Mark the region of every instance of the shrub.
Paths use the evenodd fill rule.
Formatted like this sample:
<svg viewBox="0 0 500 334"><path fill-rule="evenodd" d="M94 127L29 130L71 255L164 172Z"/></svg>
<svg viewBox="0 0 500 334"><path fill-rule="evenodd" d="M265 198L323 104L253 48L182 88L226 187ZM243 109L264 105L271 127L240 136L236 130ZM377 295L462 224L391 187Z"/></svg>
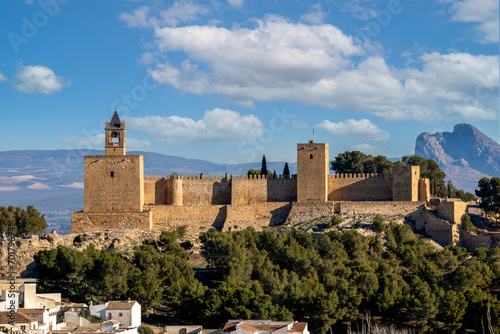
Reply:
<svg viewBox="0 0 500 334"><path fill-rule="evenodd" d="M377 214L374 218L373 220L372 227L374 231L381 232L385 231L386 225L383 220L383 217L379 214Z"/></svg>
<svg viewBox="0 0 500 334"><path fill-rule="evenodd" d="M333 215L327 225L327 228L330 228L339 224L343 222L342 218L339 217L335 215L334 216Z"/></svg>
<svg viewBox="0 0 500 334"><path fill-rule="evenodd" d="M194 246L192 242L188 240L182 242L181 241L180 246L186 250L190 250Z"/></svg>
<svg viewBox="0 0 500 334"><path fill-rule="evenodd" d="M152 330L151 328L147 326L142 325L138 327L138 333L141 334L154 334L153 328Z"/></svg>
<svg viewBox="0 0 500 334"><path fill-rule="evenodd" d="M462 229L466 231L475 232L473 233L478 233L478 231L476 227L473 224L468 214L465 214L462 220Z"/></svg>

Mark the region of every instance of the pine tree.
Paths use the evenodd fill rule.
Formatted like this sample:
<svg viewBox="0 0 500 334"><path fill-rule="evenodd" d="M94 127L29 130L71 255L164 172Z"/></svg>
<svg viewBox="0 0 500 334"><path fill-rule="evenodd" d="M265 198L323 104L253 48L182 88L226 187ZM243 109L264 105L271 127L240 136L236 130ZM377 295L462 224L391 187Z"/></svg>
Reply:
<svg viewBox="0 0 500 334"><path fill-rule="evenodd" d="M267 168L266 160L265 155L263 155L262 162L261 171L261 175L266 175L266 177L268 173Z"/></svg>

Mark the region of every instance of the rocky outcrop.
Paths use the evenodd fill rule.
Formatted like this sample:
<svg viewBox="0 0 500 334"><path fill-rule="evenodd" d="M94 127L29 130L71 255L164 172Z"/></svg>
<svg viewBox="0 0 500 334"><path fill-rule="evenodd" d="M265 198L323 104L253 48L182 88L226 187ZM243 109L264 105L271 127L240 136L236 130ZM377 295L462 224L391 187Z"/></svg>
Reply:
<svg viewBox="0 0 500 334"><path fill-rule="evenodd" d="M12 258L14 259L17 274L23 277L31 276L35 265L32 258L41 250L47 250L56 248L60 245L66 246L76 250L84 250L92 243L98 250L109 249L114 249L127 255L131 255L135 246L139 245L146 239L158 239L160 232L148 232L137 230L129 230L125 231L98 232L92 233L76 233L64 235L59 235L56 233L50 233L41 237L35 235L28 238L16 238L14 244L15 254ZM8 240L0 241L0 277L6 277L9 271L8 252Z"/></svg>
<svg viewBox="0 0 500 334"><path fill-rule="evenodd" d="M447 179L451 180L456 187L473 193L479 179L483 177L500 176L500 145L473 126L468 124L457 124L454 128L453 132L439 132L432 134L426 132L419 135L416 141L415 151L415 155L434 160L439 164L441 168L447 175Z"/></svg>

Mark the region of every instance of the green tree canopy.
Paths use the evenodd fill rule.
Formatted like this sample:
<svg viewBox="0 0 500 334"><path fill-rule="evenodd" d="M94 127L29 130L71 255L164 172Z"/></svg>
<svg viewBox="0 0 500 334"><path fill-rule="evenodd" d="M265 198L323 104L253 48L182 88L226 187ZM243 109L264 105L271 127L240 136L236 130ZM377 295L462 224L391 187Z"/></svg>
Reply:
<svg viewBox="0 0 500 334"><path fill-rule="evenodd" d="M14 225L14 232L16 236L19 236L33 234L38 234L44 232L48 226L44 215L42 215L33 206L29 205L26 210L19 207L8 206L10 207L0 206L0 233L7 233L10 225Z"/></svg>

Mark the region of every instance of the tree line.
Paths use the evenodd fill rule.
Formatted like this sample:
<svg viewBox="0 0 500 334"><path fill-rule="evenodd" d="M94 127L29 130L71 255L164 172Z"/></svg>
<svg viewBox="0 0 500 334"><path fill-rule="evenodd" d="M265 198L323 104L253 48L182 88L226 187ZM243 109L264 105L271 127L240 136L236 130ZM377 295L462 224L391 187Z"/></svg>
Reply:
<svg viewBox="0 0 500 334"><path fill-rule="evenodd" d="M20 237L26 235L43 233L46 230L48 226L44 215L41 215L39 211L30 205L25 211L22 207L4 206L0 206L0 235L4 234L7 235L11 230L11 226L14 227L13 231L16 237Z"/></svg>
<svg viewBox="0 0 500 334"><path fill-rule="evenodd" d="M123 299L128 297L138 300L146 313L152 310L151 318L171 324L201 324L206 328L219 328L229 319L263 319L307 321L312 332L345 331L347 325L356 322L360 315L368 313L380 317L383 323L412 326L420 330L451 332L468 329L480 330L489 323L496 331L500 330L500 249L477 249L471 254L463 248L452 246L438 250L422 237L415 235L407 225L377 221L378 236L366 237L354 230L317 234L271 229L258 232L251 228L229 234L211 230L200 236L201 248L209 269L203 272L211 278L200 281L188 262L188 252L182 247L175 232L163 232L158 241L148 240L135 248L132 256L127 257L114 251L98 251L92 246L82 252L60 246L56 249L40 251L35 258L41 287L46 291L59 290L73 301Z"/></svg>

